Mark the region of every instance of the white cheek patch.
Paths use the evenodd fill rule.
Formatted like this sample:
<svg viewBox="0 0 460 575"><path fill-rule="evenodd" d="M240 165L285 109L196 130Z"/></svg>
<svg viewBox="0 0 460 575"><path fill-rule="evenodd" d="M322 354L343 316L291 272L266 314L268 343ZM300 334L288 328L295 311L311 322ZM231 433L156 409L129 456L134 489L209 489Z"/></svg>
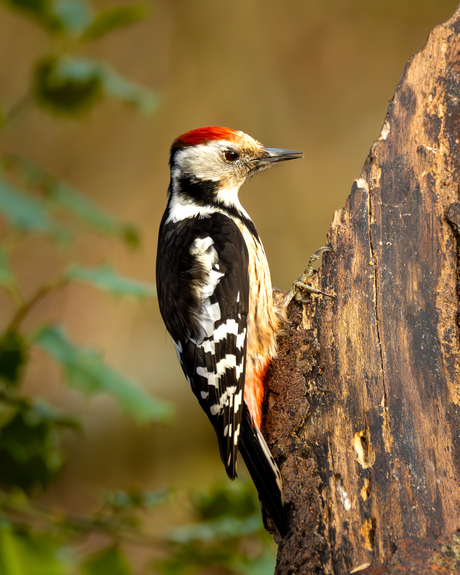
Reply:
<svg viewBox="0 0 460 575"><path fill-rule="evenodd" d="M233 147L235 143L225 140L212 140L205 143L186 147L175 152L174 163L176 167L173 171L177 170L177 174L189 174L199 179L211 181L219 181L229 177L233 168L226 163L224 159L224 155L226 150Z"/></svg>

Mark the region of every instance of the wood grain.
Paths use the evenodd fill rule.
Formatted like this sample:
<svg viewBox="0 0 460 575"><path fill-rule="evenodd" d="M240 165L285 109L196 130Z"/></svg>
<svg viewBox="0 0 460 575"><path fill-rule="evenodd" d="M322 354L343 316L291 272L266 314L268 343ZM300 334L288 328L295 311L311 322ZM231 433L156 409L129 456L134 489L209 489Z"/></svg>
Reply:
<svg viewBox="0 0 460 575"><path fill-rule="evenodd" d="M308 304L291 303L290 320L280 341L280 354L268 374L264 429L281 469L293 529L279 545L277 573L332 573L339 575L364 567L388 566L404 541L439 541L460 529L460 415L459 248L460 212L459 189L460 161L460 8L449 22L432 30L425 47L409 61L399 82L378 140L374 144L344 208L336 213L327 237L336 254L326 254L318 279L322 290L337 295L334 300L313 296ZM405 553L406 561L417 554Z"/></svg>

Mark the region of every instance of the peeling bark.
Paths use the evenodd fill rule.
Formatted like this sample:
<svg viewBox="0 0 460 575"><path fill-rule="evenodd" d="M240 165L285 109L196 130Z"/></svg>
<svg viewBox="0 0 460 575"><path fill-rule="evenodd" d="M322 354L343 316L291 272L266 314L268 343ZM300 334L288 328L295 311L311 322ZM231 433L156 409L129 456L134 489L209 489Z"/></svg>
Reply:
<svg viewBox="0 0 460 575"><path fill-rule="evenodd" d="M327 237L336 254L326 254L318 279L321 289L336 296L335 300L313 296L307 304L291 303L289 324L279 341L279 355L268 374L264 429L281 470L292 529L279 546L277 575L293 573L399 573L412 568L414 573L460 573L460 500L460 341L459 318L460 276L460 207L459 186L460 164L460 7L449 22L432 30L425 47L408 62L391 103L379 138L374 144L344 208L336 213Z"/></svg>

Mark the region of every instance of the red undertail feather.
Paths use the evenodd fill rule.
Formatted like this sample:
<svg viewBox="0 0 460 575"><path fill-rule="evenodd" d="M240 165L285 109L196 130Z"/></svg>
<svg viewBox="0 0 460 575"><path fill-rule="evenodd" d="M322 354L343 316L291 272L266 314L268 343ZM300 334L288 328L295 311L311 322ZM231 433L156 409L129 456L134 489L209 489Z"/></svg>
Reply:
<svg viewBox="0 0 460 575"><path fill-rule="evenodd" d="M193 130L186 133L178 137L172 144L172 149L186 147L205 143L211 140L225 140L234 141L237 137L238 131L224 127L212 126L214 127L206 127Z"/></svg>
<svg viewBox="0 0 460 575"><path fill-rule="evenodd" d="M270 362L270 358L267 357L265 362L256 370L247 371L245 379L244 399L253 420L259 428L261 428L262 416L262 408L265 388L264 381L265 374Z"/></svg>

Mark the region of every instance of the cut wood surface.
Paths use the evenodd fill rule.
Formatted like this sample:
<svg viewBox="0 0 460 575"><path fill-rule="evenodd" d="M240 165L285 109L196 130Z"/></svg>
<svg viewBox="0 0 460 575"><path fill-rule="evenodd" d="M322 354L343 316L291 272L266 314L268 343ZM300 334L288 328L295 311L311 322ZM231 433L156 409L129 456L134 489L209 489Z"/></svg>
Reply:
<svg viewBox="0 0 460 575"><path fill-rule="evenodd" d="M336 213L326 240L336 252L325 254L318 278L320 289L337 296L333 299L313 295L305 305L294 301L289 308L290 320L279 342L279 354L267 377L264 430L280 466L292 529L279 545L277 573L375 573L454 573L460 573L460 478L460 385L459 306L460 207L459 190L460 156L460 7L449 22L432 30L425 47L408 62L390 105L379 139L374 143L344 208Z"/></svg>

